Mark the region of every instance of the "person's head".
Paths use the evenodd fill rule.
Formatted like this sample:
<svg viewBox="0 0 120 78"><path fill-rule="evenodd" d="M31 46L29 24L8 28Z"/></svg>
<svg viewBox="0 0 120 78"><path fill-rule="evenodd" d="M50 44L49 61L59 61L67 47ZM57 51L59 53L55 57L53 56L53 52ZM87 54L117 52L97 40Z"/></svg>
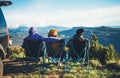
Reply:
<svg viewBox="0 0 120 78"><path fill-rule="evenodd" d="M55 29L51 29L48 34L48 37L57 37L58 33L59 32Z"/></svg>
<svg viewBox="0 0 120 78"><path fill-rule="evenodd" d="M82 28L76 30L76 32L77 35L82 35L82 34L84 31L84 29L80 29Z"/></svg>
<svg viewBox="0 0 120 78"><path fill-rule="evenodd" d="M29 29L29 35L32 35L38 33L36 28L32 27Z"/></svg>

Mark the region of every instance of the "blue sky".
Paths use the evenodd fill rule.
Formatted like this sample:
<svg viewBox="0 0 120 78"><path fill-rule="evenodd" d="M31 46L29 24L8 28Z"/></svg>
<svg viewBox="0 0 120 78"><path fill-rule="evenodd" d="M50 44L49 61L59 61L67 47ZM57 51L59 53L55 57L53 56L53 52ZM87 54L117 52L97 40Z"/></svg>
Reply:
<svg viewBox="0 0 120 78"><path fill-rule="evenodd" d="M7 21L8 25L8 27L17 27L21 25L32 26L46 26L53 25L70 27L77 26L99 26L104 25L111 26L120 25L120 0L11 0L13 4L13 5L6 7L2 7L3 11Z"/></svg>

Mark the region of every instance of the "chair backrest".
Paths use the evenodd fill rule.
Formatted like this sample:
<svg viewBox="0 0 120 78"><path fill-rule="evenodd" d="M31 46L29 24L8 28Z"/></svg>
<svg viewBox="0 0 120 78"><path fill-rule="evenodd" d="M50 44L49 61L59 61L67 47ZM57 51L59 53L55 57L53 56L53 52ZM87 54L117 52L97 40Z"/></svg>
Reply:
<svg viewBox="0 0 120 78"><path fill-rule="evenodd" d="M46 42L46 48L48 56L49 57L55 58L59 58L63 57L63 49L65 45L65 41L66 40L63 39L59 40L55 42Z"/></svg>
<svg viewBox="0 0 120 78"><path fill-rule="evenodd" d="M36 40L24 40L23 44L23 48L25 48L25 52L26 56L31 57L39 57L43 56L44 53L43 53L42 49L43 45L43 41L38 40L34 41Z"/></svg>
<svg viewBox="0 0 120 78"><path fill-rule="evenodd" d="M70 40L69 44L70 52L69 50L69 55L67 55L73 59L71 60L77 60L75 59L83 58L87 57L88 47L89 47L89 43L85 43L87 42L84 40L79 41L81 40L76 40L72 39L74 40Z"/></svg>

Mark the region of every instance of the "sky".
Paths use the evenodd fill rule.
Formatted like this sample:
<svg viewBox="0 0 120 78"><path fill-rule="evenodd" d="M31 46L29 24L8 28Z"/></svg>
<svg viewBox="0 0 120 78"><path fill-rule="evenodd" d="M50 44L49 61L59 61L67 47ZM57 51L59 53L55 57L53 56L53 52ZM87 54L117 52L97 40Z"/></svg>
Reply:
<svg viewBox="0 0 120 78"><path fill-rule="evenodd" d="M49 25L58 26L63 26L67 27L82 26L93 27L105 25L103 26L113 26L120 25L120 0L11 0L13 4L10 6L6 7L2 7L2 9L4 13L7 23L8 27L17 27L22 25L25 26L51 26Z"/></svg>

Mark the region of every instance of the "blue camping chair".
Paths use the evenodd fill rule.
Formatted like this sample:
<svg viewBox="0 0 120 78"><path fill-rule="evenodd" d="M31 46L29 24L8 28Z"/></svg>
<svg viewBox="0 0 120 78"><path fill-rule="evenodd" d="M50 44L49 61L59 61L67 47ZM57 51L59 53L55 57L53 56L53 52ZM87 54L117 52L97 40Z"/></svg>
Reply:
<svg viewBox="0 0 120 78"><path fill-rule="evenodd" d="M64 53L63 49L64 51L65 41L66 40L62 39L60 40L59 40L55 42L46 42L46 49L49 63L58 63L62 62L65 56L65 51Z"/></svg>
<svg viewBox="0 0 120 78"><path fill-rule="evenodd" d="M69 49L70 49L68 54L69 58L70 59L74 62L79 62L83 61L83 63L86 59L86 62L89 58L89 54L88 56L89 52L88 54L89 50L88 52L89 48L89 44L87 44L83 41L75 40L71 40L69 44Z"/></svg>
<svg viewBox="0 0 120 78"><path fill-rule="evenodd" d="M32 61L38 63L38 62L41 56L42 58L44 55L44 51L45 47L44 46L44 42L39 40L24 40L22 47L25 49L25 53L26 57L24 55L23 58L23 63L26 59L26 61Z"/></svg>
<svg viewBox="0 0 120 78"><path fill-rule="evenodd" d="M85 43L84 39L83 41L82 41L71 39L68 43L67 47L69 47L69 50L67 54L68 56L68 61L73 61L75 64L76 62L81 64L82 67L87 66L89 66L89 46L90 48L89 43Z"/></svg>
<svg viewBox="0 0 120 78"><path fill-rule="evenodd" d="M40 73L46 73L46 72L49 67L50 69L52 65L52 68L54 64L55 66L58 65L58 70L60 66L61 69L62 65L61 67L61 62L64 62L62 61L66 58L64 58L66 55L65 51L64 53L65 40L64 39L60 39L60 40L53 42L44 42L46 43L45 56L43 59L43 64L44 65L40 66ZM48 60L48 62L45 61Z"/></svg>

